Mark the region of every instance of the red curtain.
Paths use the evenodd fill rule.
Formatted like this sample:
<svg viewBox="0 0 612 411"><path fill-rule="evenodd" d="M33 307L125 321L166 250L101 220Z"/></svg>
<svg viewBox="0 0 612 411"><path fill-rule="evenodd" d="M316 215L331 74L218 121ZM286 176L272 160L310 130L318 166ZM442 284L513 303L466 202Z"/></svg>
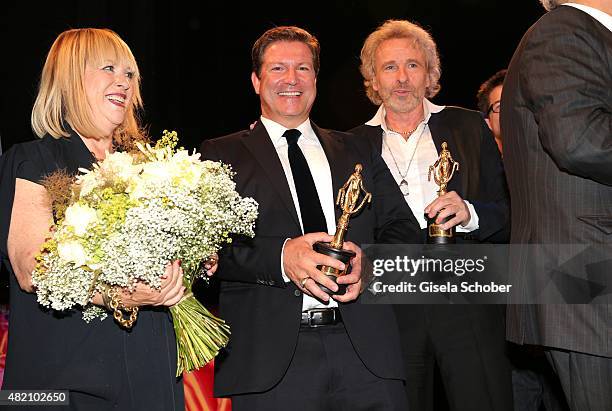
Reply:
<svg viewBox="0 0 612 411"><path fill-rule="evenodd" d="M212 390L214 375L214 361L193 372L183 374L186 411L231 411L231 402L229 399L213 397Z"/></svg>

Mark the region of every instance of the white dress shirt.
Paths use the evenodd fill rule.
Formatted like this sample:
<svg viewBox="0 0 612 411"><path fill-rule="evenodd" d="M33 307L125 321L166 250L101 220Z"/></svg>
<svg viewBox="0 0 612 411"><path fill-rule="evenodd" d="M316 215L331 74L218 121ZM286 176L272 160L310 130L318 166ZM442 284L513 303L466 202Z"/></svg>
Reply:
<svg viewBox="0 0 612 411"><path fill-rule="evenodd" d="M382 156L398 185L405 179L408 184L407 188L409 193L403 197L411 209L422 229L427 227L427 221L424 212L425 207L431 203L436 197L438 188L434 181L428 181L429 166L435 163L439 155L435 146L428 123L432 113L440 113L446 106L437 106L425 98L423 102L425 117L407 141L402 135L388 129L385 119L386 113L384 105L380 106L376 114L366 125L382 127L383 133ZM455 227L458 232L470 232L479 228L479 217L470 201L464 200L470 213L471 219L466 226L459 225Z"/></svg>
<svg viewBox="0 0 612 411"><path fill-rule="evenodd" d="M316 189L326 222L328 234L334 235L336 227L332 178L328 161L322 146L312 127L309 119L296 127L302 134L298 140L298 144L307 162L315 184ZM301 217L300 207L288 155L288 144L286 139L283 135L287 128L261 115L260 119L266 130L275 148L280 161L282 165L300 223L301 228L303 233L303 225ZM337 307L337 302L331 298L328 304L323 303L314 298L304 294L302 307L303 311L314 308L327 307ZM291 282L285 274L283 264L283 252L280 261L282 275L286 282Z"/></svg>
<svg viewBox="0 0 612 411"><path fill-rule="evenodd" d="M580 4L572 3L565 3L564 6L570 6L580 10L588 14L595 19L605 26L608 30L612 31L612 16L598 9L588 6Z"/></svg>

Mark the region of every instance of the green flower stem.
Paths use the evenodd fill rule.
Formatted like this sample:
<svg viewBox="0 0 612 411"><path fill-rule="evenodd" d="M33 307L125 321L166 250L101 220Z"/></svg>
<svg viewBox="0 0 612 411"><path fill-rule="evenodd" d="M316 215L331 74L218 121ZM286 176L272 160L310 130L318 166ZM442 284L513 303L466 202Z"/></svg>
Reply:
<svg viewBox="0 0 612 411"><path fill-rule="evenodd" d="M212 315L193 295L189 295L176 305L170 308L177 341L177 378L184 372L189 372L204 366L216 356L221 348L226 346L229 340L230 330L228 325L223 320Z"/></svg>

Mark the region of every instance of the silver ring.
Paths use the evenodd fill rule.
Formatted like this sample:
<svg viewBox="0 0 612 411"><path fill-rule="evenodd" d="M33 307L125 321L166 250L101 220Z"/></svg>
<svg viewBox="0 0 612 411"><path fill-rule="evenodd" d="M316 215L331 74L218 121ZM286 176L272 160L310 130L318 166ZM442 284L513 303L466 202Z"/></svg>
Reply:
<svg viewBox="0 0 612 411"><path fill-rule="evenodd" d="M304 277L301 281L300 279L300 284L302 288L305 288L305 284L310 278L311 277L308 276Z"/></svg>

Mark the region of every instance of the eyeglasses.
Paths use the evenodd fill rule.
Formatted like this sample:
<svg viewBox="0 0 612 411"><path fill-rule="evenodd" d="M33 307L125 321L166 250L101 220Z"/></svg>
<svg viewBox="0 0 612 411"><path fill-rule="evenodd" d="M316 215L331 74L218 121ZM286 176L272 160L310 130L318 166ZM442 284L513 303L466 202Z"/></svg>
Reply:
<svg viewBox="0 0 612 411"><path fill-rule="evenodd" d="M500 113L501 103L499 100L489 106L487 112L487 116L488 116L492 113Z"/></svg>

